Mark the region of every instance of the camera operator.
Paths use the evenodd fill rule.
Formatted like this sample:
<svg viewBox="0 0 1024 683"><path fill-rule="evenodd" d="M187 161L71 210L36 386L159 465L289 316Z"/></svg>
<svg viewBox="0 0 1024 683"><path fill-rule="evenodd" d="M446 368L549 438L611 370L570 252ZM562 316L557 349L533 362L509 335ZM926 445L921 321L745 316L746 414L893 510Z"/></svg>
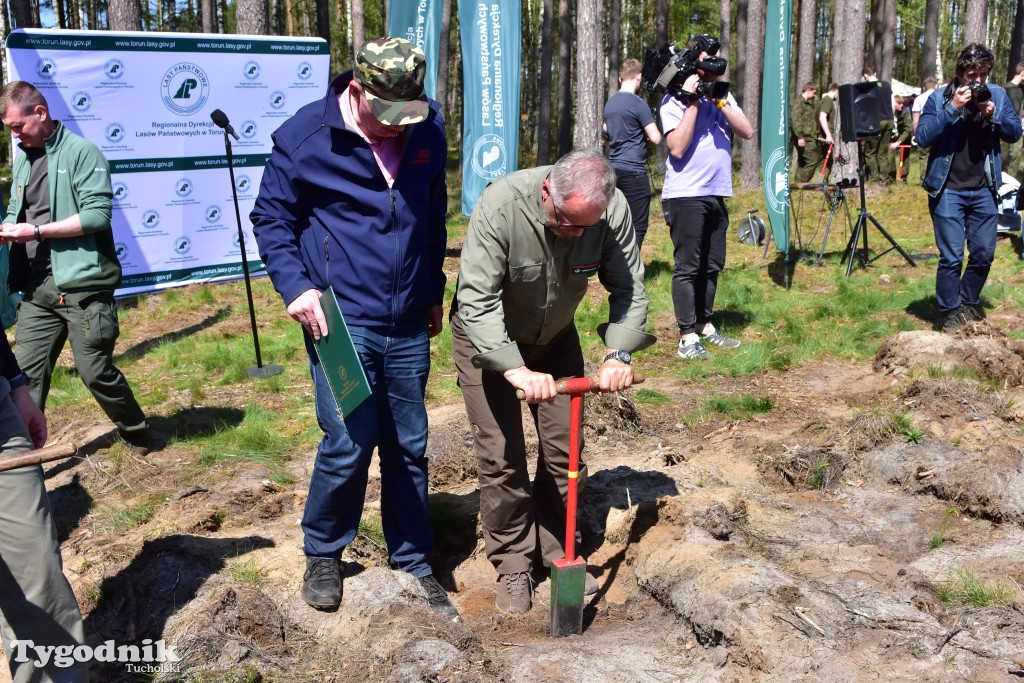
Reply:
<svg viewBox="0 0 1024 683"><path fill-rule="evenodd" d="M732 134L749 141L754 135L753 126L738 107L730 92L711 100L704 93L716 95L715 81L724 70L725 59L707 60L718 53L719 41L705 34L690 40L687 50L699 52L695 73L679 72L684 79L680 87L670 87L661 104L659 114L668 150L662 201L674 248L674 266L672 292L675 313L681 336L677 353L684 359L703 359L709 356L701 340L720 347L738 347L740 342L722 335L711 322L718 276L725 263L726 237L729 221L724 199L732 195ZM707 66L721 66L716 74Z"/></svg>
<svg viewBox="0 0 1024 683"><path fill-rule="evenodd" d="M954 81L941 90L936 90L925 103L916 132L919 145L931 146L923 186L928 193L935 238L940 254L936 280L936 298L943 318L942 331L950 333L968 322L983 319L980 296L994 256L997 234L997 190L1001 174L1000 140L1012 143L1021 137L1021 123L1004 89L986 82L994 63L994 56L985 46L975 43L967 46L958 54ZM963 269L965 241L970 253L967 264Z"/></svg>

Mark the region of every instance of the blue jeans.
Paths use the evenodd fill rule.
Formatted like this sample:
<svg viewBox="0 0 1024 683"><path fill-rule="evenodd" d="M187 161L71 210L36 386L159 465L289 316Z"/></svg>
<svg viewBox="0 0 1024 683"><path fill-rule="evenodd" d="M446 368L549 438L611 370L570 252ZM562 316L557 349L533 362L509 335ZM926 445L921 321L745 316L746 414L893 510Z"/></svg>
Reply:
<svg viewBox="0 0 1024 683"><path fill-rule="evenodd" d="M401 328L370 328L351 326L349 330L371 387L372 394L342 421L309 335L305 338L314 386L317 418L324 435L319 446L303 516L304 552L308 557L340 558L344 547L355 538L363 508L370 461L376 447L380 461L382 524L392 567L408 572L419 578L433 573L427 559L434 545L428 506L427 415L424 402L430 364L428 332L425 323Z"/></svg>
<svg viewBox="0 0 1024 683"><path fill-rule="evenodd" d="M936 277L936 297L941 313L947 313L960 308L962 304L977 305L994 257L997 238L997 209L993 193L988 187L975 190L943 190L938 196L929 199L929 209L932 216L935 237L940 256ZM965 242L970 252L966 268L963 268Z"/></svg>

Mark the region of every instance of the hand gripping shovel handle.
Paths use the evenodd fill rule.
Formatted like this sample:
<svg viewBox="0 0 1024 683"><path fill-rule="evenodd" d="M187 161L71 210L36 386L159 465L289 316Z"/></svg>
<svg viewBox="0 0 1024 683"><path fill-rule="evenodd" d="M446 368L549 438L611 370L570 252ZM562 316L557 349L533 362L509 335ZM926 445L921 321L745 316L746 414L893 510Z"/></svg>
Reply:
<svg viewBox="0 0 1024 683"><path fill-rule="evenodd" d="M566 394L574 396L594 392L600 391L600 386L597 378L570 378L556 381L556 390L558 394ZM632 383L633 385L643 383L646 377L640 372L634 370ZM516 396L521 400L525 398L525 393L520 389L516 389Z"/></svg>
<svg viewBox="0 0 1024 683"><path fill-rule="evenodd" d="M0 459L0 472L67 458L77 454L78 448L74 443L59 443L54 445L41 448L6 457Z"/></svg>

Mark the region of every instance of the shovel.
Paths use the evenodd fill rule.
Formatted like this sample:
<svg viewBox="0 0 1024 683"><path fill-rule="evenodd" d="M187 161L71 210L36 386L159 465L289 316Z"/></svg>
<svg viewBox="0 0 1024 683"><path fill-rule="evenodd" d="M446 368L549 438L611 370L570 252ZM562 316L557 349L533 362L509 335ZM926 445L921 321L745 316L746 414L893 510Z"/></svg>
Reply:
<svg viewBox="0 0 1024 683"><path fill-rule="evenodd" d="M54 445L32 450L6 457L0 459L0 472L67 458L76 454L78 449L74 443L59 443Z"/></svg>
<svg viewBox="0 0 1024 683"><path fill-rule="evenodd" d="M551 636L560 637L582 633L582 626L586 576L586 562L584 558L575 555L575 543L580 444L580 435L584 394L601 390L598 381L590 378L573 378L556 382L556 389L559 394L571 395L570 434L566 512L565 558L553 560L551 570ZM644 382L644 376L634 371L633 384ZM525 397L521 391L516 391L519 398Z"/></svg>

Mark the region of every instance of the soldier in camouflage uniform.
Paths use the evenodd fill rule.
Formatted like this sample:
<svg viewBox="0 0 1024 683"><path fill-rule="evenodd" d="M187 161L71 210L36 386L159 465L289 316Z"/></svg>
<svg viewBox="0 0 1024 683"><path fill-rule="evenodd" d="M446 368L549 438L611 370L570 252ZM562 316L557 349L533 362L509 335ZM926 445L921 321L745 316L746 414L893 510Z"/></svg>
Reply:
<svg viewBox="0 0 1024 683"><path fill-rule="evenodd" d="M905 105L905 99L899 95L893 95L894 126L892 136L892 140L889 145L889 174L888 179L890 183L898 181L906 182L909 168L910 150L909 146L913 135L911 114Z"/></svg>
<svg viewBox="0 0 1024 683"><path fill-rule="evenodd" d="M427 562L434 546L428 505L427 416L424 403L430 360L430 339L442 330L447 199L445 179L446 137L438 103L424 96L425 55L406 39L390 38L369 41L358 53L355 70L335 78L324 98L305 106L273 133L274 145L251 216L260 255L292 318L302 325L313 384L317 419L323 435L315 460L302 522L306 563L301 596L316 609L337 610L342 598L341 554L356 536L363 507L371 459L375 450L380 462L381 520L391 566L417 577L432 610L451 618L458 614ZM319 296L332 286L369 385L371 396L341 416L313 341L329 334Z"/></svg>
<svg viewBox="0 0 1024 683"><path fill-rule="evenodd" d="M792 103L790 113L790 132L791 146L796 149L796 161L793 181L800 183L810 182L818 168L821 158L818 140L819 128L815 98L818 86L809 82L804 85L801 93Z"/></svg>

